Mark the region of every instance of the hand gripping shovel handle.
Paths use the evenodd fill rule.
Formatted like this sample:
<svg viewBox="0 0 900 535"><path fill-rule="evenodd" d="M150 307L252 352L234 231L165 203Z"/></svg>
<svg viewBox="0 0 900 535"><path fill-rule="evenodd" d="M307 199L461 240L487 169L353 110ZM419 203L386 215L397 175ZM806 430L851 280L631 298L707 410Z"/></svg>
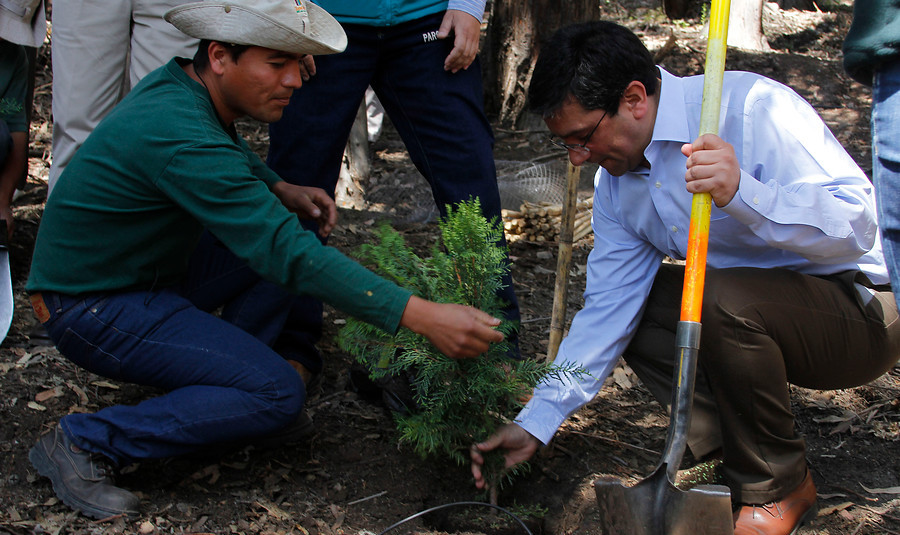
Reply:
<svg viewBox="0 0 900 535"><path fill-rule="evenodd" d="M676 334L676 342L679 353L678 370L672 406L672 422L669 429L663 461L667 466L667 472L673 481L685 449L690 417L699 347L701 326L700 322L705 275L712 199L709 193L699 193L693 195L681 312ZM712 0L700 124L700 134L718 134L719 115L725 60L730 0Z"/></svg>
<svg viewBox="0 0 900 535"><path fill-rule="evenodd" d="M733 535L733 522L729 489L720 485L700 485L685 491L677 488L674 482L685 449L691 411L700 338L700 320L712 199L709 194L697 194L693 199L681 315L676 332L676 343L679 353L672 398L671 419L662 460L652 474L631 487L626 487L614 477L602 477L594 482L598 504L606 533L621 535ZM727 31L729 0L712 0L710 35L707 53L706 74L701 113L700 134L717 133Z"/></svg>

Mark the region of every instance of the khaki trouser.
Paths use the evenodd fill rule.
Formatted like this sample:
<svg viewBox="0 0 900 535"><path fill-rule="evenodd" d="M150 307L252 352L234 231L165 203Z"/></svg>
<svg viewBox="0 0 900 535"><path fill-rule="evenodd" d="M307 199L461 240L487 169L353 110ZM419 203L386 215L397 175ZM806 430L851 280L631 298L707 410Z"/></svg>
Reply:
<svg viewBox="0 0 900 535"><path fill-rule="evenodd" d="M191 0L64 0L53 3L52 20L52 41L53 93L52 97L53 127L52 163L48 187L51 192L64 167L103 117L147 74L177 56L194 57L198 41L182 33L162 18L166 11Z"/></svg>
<svg viewBox="0 0 900 535"><path fill-rule="evenodd" d="M813 389L836 389L857 386L872 381L893 367L900 356L900 323L894 297L890 291L876 291L866 304L854 284L854 278L867 282L863 274L851 272L825 277L810 276L783 269L733 268L707 271L704 293L701 340L693 412L688 444L696 458L722 447L725 473L735 499L742 503L761 504L782 498L800 484L806 473L805 442L795 430L787 383ZM674 337L680 311L684 267L664 264L655 280L639 330L624 355L627 362L661 404L669 407L676 349Z"/></svg>

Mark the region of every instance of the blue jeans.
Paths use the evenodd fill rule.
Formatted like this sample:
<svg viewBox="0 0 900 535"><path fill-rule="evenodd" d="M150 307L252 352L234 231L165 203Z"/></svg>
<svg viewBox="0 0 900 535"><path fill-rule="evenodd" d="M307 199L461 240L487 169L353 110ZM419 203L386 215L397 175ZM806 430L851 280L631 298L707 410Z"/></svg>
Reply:
<svg viewBox="0 0 900 535"><path fill-rule="evenodd" d="M883 65L876 71L874 79L871 129L872 135L873 167L873 180L877 197L879 222L885 259L890 275L893 288L900 289L900 232L900 61L894 61Z"/></svg>
<svg viewBox="0 0 900 535"><path fill-rule="evenodd" d="M280 121L271 124L268 165L287 182L322 188L333 196L338 179L344 148L367 87L371 85L404 142L414 164L430 185L440 214L446 215L446 207L478 196L486 218L502 218L493 154L493 133L483 110L483 94L480 64L477 59L469 68L453 74L443 70L444 60L452 48L452 39L438 40L431 38L441 24L443 12L391 27L375 27L347 24L348 46L340 55L316 56L317 74L295 92ZM509 305L505 311L506 318L518 321L520 315L511 277L507 275L503 281L506 287L497 294Z"/></svg>
<svg viewBox="0 0 900 535"><path fill-rule="evenodd" d="M178 287L72 296L53 292L40 293L51 317L43 325L62 354L80 367L104 377L162 389L167 392L134 405L114 405L90 414L76 413L63 417L59 425L76 445L88 451L104 454L119 465L139 459L170 457L192 452L210 444L228 442L273 433L296 419L306 398L304 383L285 359L270 347L278 337L286 319L290 295L262 279L209 234L201 240L183 284ZM210 312L222 307L221 318ZM260 309L258 303L265 303L270 308Z"/></svg>

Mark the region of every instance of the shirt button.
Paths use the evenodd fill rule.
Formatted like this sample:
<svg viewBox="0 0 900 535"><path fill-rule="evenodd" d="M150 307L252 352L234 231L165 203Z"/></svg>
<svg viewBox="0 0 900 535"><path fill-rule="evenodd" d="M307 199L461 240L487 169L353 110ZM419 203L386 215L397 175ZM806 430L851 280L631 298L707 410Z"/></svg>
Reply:
<svg viewBox="0 0 900 535"><path fill-rule="evenodd" d="M657 181L655 184L655 186L657 189L661 188L661 182Z"/></svg>
<svg viewBox="0 0 900 535"><path fill-rule="evenodd" d="M754 197L752 201L754 204L758 205L759 203L760 202L758 197Z"/></svg>
<svg viewBox="0 0 900 535"><path fill-rule="evenodd" d="M674 225L671 228L671 229L673 232L677 232L678 231L678 227Z"/></svg>

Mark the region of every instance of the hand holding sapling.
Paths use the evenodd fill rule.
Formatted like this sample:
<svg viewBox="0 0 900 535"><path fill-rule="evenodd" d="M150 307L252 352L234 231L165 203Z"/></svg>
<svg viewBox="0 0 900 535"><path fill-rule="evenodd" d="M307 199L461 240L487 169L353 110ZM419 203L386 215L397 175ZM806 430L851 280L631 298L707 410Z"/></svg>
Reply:
<svg viewBox="0 0 900 535"><path fill-rule="evenodd" d="M485 441L471 446L470 455L472 463L471 468L476 487L480 489L490 486L484 475L485 459L491 452L503 453L505 461L504 469L509 469L521 463L528 461L534 454L541 444L537 439L517 424L511 423L502 426Z"/></svg>
<svg viewBox="0 0 900 535"><path fill-rule="evenodd" d="M400 325L426 337L441 353L452 358L471 358L482 354L488 350L490 343L502 342L505 335L494 329L500 325L502 321L479 310L461 305L436 303L412 296L409 301L401 319Z"/></svg>
<svg viewBox="0 0 900 535"><path fill-rule="evenodd" d="M418 410L410 414L394 413L403 442L408 443L423 457L439 453L447 454L461 465L468 464L470 444L485 440L521 410L527 396L546 374L577 375L583 371L531 359L511 360L509 343L501 335L509 335L516 326L510 321L495 322L505 304L496 295L509 268L499 222L485 220L477 199L448 208L446 218L439 223L442 236L441 244L434 245L431 258L420 258L405 243L397 232L384 225L378 232L379 242L361 247L360 260L379 274L413 291L408 311L411 329L422 317L415 311L427 298L429 306L449 307L460 315L446 318L447 325L460 322L469 329L490 331L491 336L481 340L494 343L454 349L467 354L482 353L476 358L454 360L442 354L447 346L459 345L444 335L427 338L403 327L394 336L351 318L338 335L341 346L369 369L373 379L397 375L412 376L411 387ZM498 450L484 456L480 474L494 495L505 473L503 453ZM462 304L483 311L476 313Z"/></svg>

